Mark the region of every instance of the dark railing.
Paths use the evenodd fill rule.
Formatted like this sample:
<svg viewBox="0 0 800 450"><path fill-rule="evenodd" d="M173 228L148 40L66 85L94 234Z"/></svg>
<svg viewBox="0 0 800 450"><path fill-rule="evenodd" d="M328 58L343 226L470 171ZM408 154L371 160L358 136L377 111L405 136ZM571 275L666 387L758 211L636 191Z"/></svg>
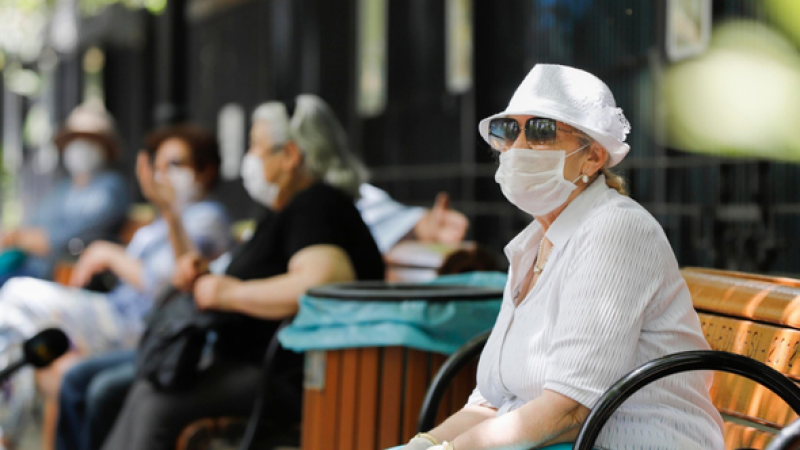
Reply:
<svg viewBox="0 0 800 450"><path fill-rule="evenodd" d="M420 413L418 421L418 431L423 432L428 431L434 427L436 417L440 403L450 383L460 370L471 361L479 356L489 337L490 330L473 338L461 347L444 362L426 393Z"/></svg>
<svg viewBox="0 0 800 450"><path fill-rule="evenodd" d="M257 447L261 437L264 433L274 432L274 430L265 430L263 426L264 415L272 400L270 395L271 389L271 384L281 345L278 339L278 333L284 328L292 323L293 317L284 320L275 332L268 346L264 359L261 372L261 378L256 395L256 400L248 420L244 436L239 446L239 450L253 450Z"/></svg>
<svg viewBox="0 0 800 450"><path fill-rule="evenodd" d="M780 432L767 447L766 450L800 450L800 419L793 422L784 428Z"/></svg>
<svg viewBox="0 0 800 450"><path fill-rule="evenodd" d="M800 414L800 388L785 376L779 372L762 363L750 358L736 354L718 351L688 351L670 355L648 362L626 375L606 391L591 411L583 425L573 448L577 450L591 450L602 428L617 408L627 399L644 386L667 376L688 371L709 370L728 372L742 376L761 384L782 398L796 413Z"/></svg>

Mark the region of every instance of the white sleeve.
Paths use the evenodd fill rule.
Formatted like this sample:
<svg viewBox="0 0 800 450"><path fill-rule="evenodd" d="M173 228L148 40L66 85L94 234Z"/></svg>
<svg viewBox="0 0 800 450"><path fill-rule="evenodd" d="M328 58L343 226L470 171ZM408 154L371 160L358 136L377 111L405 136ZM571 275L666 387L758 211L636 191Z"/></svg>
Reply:
<svg viewBox="0 0 800 450"><path fill-rule="evenodd" d="M394 200L385 191L364 182L360 188L361 198L357 201L356 205L364 221L367 225L381 252L386 253L415 227L417 223L425 214L425 208L405 206Z"/></svg>
<svg viewBox="0 0 800 450"><path fill-rule="evenodd" d="M496 409L496 407L492 405L489 401L484 398L480 391L478 387L476 386L473 391L469 397L467 402L465 406L480 406L485 407L492 408Z"/></svg>
<svg viewBox="0 0 800 450"><path fill-rule="evenodd" d="M635 367L636 352L646 309L661 287L666 264L674 263L668 241L657 222L644 212L622 208L611 208L598 216L574 235L570 245L577 246L579 257L572 261L559 298L559 308L553 328L551 345L548 353L544 389L555 391L591 408L607 388Z"/></svg>

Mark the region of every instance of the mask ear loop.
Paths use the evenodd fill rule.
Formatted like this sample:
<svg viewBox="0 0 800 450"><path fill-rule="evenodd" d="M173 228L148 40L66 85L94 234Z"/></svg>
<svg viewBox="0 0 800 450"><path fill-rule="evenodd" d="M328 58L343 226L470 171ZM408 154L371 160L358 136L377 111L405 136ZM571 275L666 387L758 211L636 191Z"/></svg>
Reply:
<svg viewBox="0 0 800 450"><path fill-rule="evenodd" d="M566 154L565 158L577 153L583 150L587 147L591 145L593 143L589 143L585 145L584 145L573 151L567 154Z"/></svg>
<svg viewBox="0 0 800 450"><path fill-rule="evenodd" d="M589 178L588 174L584 172L584 173L573 180L572 181L573 185L574 184L579 180L581 180L584 184L588 183L589 179ZM566 155L565 158L570 156L581 151L587 147L591 145L591 143L590 143L583 146L582 146Z"/></svg>

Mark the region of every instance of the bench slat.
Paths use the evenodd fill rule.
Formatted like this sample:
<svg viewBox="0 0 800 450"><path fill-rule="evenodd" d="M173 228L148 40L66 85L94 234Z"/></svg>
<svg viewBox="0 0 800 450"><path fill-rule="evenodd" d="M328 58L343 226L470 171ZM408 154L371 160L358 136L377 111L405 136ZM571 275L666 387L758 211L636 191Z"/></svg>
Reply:
<svg viewBox="0 0 800 450"><path fill-rule="evenodd" d="M698 312L702 329L706 339L713 350L731 352L749 357L765 364L795 380L800 380L800 331L789 328L783 328L740 319L714 315L702 312Z"/></svg>
<svg viewBox="0 0 800 450"><path fill-rule="evenodd" d="M691 293L695 309L710 312L796 328L800 328L800 281L787 278L770 277L732 272L726 272L707 269L688 268L681 271Z"/></svg>
<svg viewBox="0 0 800 450"><path fill-rule="evenodd" d="M733 422L725 421L725 430L724 434L725 438L725 449L756 448L765 448L774 437L774 434Z"/></svg>
<svg viewBox="0 0 800 450"><path fill-rule="evenodd" d="M788 328L783 328L740 319L699 312L702 330L713 350L730 352L747 356L763 363L794 379L800 379L800 331ZM717 372L714 376L711 392L712 401L720 411L755 422L770 424L777 427L782 427L798 417L785 402L766 388L755 382L733 374Z"/></svg>

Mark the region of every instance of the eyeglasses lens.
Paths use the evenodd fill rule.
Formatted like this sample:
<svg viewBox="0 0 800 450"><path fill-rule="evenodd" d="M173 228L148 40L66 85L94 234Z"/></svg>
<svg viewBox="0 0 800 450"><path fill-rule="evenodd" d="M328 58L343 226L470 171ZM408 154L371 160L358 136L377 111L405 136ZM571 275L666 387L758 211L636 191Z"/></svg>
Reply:
<svg viewBox="0 0 800 450"><path fill-rule="evenodd" d="M504 150L512 147L520 132L520 126L516 120L509 118L499 118L491 121L489 127L489 144L496 150ZM555 142L557 130L557 123L555 120L546 118L530 118L525 123L525 135L528 146L551 144Z"/></svg>
<svg viewBox="0 0 800 450"><path fill-rule="evenodd" d="M491 121L489 127L489 144L496 150L503 150L512 147L513 143L515 142L520 131L519 125L516 120L508 118L499 118Z"/></svg>
<svg viewBox="0 0 800 450"><path fill-rule="evenodd" d="M557 125L555 120L544 118L530 118L526 123L525 127L526 139L529 145L535 145L550 144L556 141Z"/></svg>

